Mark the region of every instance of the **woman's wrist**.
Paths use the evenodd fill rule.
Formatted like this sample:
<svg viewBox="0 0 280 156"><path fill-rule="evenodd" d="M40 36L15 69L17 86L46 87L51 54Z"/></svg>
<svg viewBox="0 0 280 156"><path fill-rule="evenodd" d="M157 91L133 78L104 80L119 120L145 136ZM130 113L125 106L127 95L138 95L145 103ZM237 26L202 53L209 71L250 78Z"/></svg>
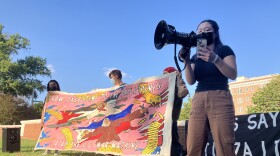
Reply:
<svg viewBox="0 0 280 156"><path fill-rule="evenodd" d="M185 59L187 60L184 61L185 65L186 65L190 64L190 60Z"/></svg>
<svg viewBox="0 0 280 156"><path fill-rule="evenodd" d="M213 59L212 63L216 63L218 61L219 57L216 53L214 60Z"/></svg>

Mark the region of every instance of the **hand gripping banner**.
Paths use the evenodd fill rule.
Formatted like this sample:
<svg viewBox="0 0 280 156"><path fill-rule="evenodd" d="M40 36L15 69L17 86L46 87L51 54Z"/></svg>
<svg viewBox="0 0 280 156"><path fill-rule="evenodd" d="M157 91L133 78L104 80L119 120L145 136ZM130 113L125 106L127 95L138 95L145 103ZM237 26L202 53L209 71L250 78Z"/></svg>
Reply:
<svg viewBox="0 0 280 156"><path fill-rule="evenodd" d="M99 89L86 93L81 93L49 92L45 100L44 113L44 125L40 136L36 145L35 149L68 150L92 152L105 154L128 155L156 155L169 156L171 145L172 113L175 88L175 81L176 77L175 73L160 76L145 78L141 79L135 83L119 87L115 87L106 89Z"/></svg>

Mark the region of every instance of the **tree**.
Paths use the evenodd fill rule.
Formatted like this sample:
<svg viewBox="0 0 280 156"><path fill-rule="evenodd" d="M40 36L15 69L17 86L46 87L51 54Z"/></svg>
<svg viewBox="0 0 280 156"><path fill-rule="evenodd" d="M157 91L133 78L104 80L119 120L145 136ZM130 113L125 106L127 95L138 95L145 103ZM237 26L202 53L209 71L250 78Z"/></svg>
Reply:
<svg viewBox="0 0 280 156"><path fill-rule="evenodd" d="M0 125L13 124L15 121L15 117L13 115L16 111L16 106L14 98L11 96L3 94L0 94L0 113L1 111L0 120Z"/></svg>
<svg viewBox="0 0 280 156"><path fill-rule="evenodd" d="M19 59L13 62L11 56L18 55L20 51L29 49L30 43L28 39L23 37L18 34L9 35L7 34L3 34L2 31L4 27L0 23L0 93L9 94L15 96L24 96L28 98L32 96L34 89L34 98L37 98L39 90L40 93L44 91L46 87L42 85L42 81L39 80L35 77L40 76L46 76L51 77L51 72L46 66L46 59L40 58L42 57L27 56L23 59Z"/></svg>
<svg viewBox="0 0 280 156"><path fill-rule="evenodd" d="M33 108L34 107L28 105L24 100L11 95L5 94L0 94L0 125L20 124L20 122L21 120L38 119L41 117L41 112L39 112Z"/></svg>
<svg viewBox="0 0 280 156"><path fill-rule="evenodd" d="M33 106L34 110L39 114L41 115L42 112L44 107L44 102L42 101L40 101L33 104Z"/></svg>
<svg viewBox="0 0 280 156"><path fill-rule="evenodd" d="M252 100L254 105L249 107L248 108L248 113L260 113L271 112L280 111L280 74L273 79L265 86L253 94Z"/></svg>
<svg viewBox="0 0 280 156"><path fill-rule="evenodd" d="M192 98L189 97L187 102L185 102L183 103L183 107L180 114L179 119L180 120L188 120L190 115L190 112L192 104L191 105Z"/></svg>

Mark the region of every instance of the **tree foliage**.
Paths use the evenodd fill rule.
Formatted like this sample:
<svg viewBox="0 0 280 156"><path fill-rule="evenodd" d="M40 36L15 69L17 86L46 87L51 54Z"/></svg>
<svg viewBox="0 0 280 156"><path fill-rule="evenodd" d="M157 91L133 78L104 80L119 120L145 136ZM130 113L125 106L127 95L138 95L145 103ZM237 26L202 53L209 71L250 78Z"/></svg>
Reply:
<svg viewBox="0 0 280 156"><path fill-rule="evenodd" d="M51 71L47 68L46 63L46 59L40 58L42 57L27 56L23 59L18 59L15 61L12 60L12 56L18 55L20 51L29 49L30 43L28 39L23 37L18 34L14 34L10 35L2 33L3 27L0 23L0 93L8 94L16 96L20 96L31 97L34 89L34 97L36 98L38 95L38 91L43 92L46 88L38 78L37 80L37 76L51 76Z"/></svg>
<svg viewBox="0 0 280 156"><path fill-rule="evenodd" d="M16 124L20 124L21 119L22 120L39 119L41 115L41 111L40 113L39 111L34 109L33 107L28 105L24 100L20 98L16 98L15 96L4 94L0 94L0 125L7 125Z"/></svg>
<svg viewBox="0 0 280 156"><path fill-rule="evenodd" d="M44 102L42 101L35 103L33 105L34 110L38 113L41 114L44 107Z"/></svg>
<svg viewBox="0 0 280 156"><path fill-rule="evenodd" d="M254 105L249 107L248 108L248 113L260 113L271 112L280 111L280 75L278 75L267 84L267 85L260 89L253 95L252 100Z"/></svg>
<svg viewBox="0 0 280 156"><path fill-rule="evenodd" d="M191 105L192 98L189 97L187 102L185 102L183 103L183 107L180 114L179 119L180 120L188 120L189 119L192 103Z"/></svg>

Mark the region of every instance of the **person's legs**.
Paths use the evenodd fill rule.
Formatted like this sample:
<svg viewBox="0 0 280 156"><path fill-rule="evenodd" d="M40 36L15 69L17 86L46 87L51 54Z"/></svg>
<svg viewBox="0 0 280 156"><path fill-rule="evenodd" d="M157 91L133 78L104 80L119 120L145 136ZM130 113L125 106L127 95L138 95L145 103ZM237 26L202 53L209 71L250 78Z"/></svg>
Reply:
<svg viewBox="0 0 280 156"><path fill-rule="evenodd" d="M215 143L216 151L216 155L219 156L234 156L234 145L235 141L234 126L234 106L233 104L231 95L229 91L211 91L210 96L212 97L210 103L209 103L211 107L209 114L209 121L213 137Z"/></svg>
<svg viewBox="0 0 280 156"><path fill-rule="evenodd" d="M177 122L175 121L173 121L172 126L172 137L171 152L171 156L184 156L187 154L184 151L182 146L179 141L178 129Z"/></svg>
<svg viewBox="0 0 280 156"><path fill-rule="evenodd" d="M188 129L187 134L188 132L187 141L187 150L188 156L203 156L207 138L208 122L207 115L205 109L205 104L207 97L207 92L197 92L193 98L192 102L192 106L190 116L188 123Z"/></svg>

